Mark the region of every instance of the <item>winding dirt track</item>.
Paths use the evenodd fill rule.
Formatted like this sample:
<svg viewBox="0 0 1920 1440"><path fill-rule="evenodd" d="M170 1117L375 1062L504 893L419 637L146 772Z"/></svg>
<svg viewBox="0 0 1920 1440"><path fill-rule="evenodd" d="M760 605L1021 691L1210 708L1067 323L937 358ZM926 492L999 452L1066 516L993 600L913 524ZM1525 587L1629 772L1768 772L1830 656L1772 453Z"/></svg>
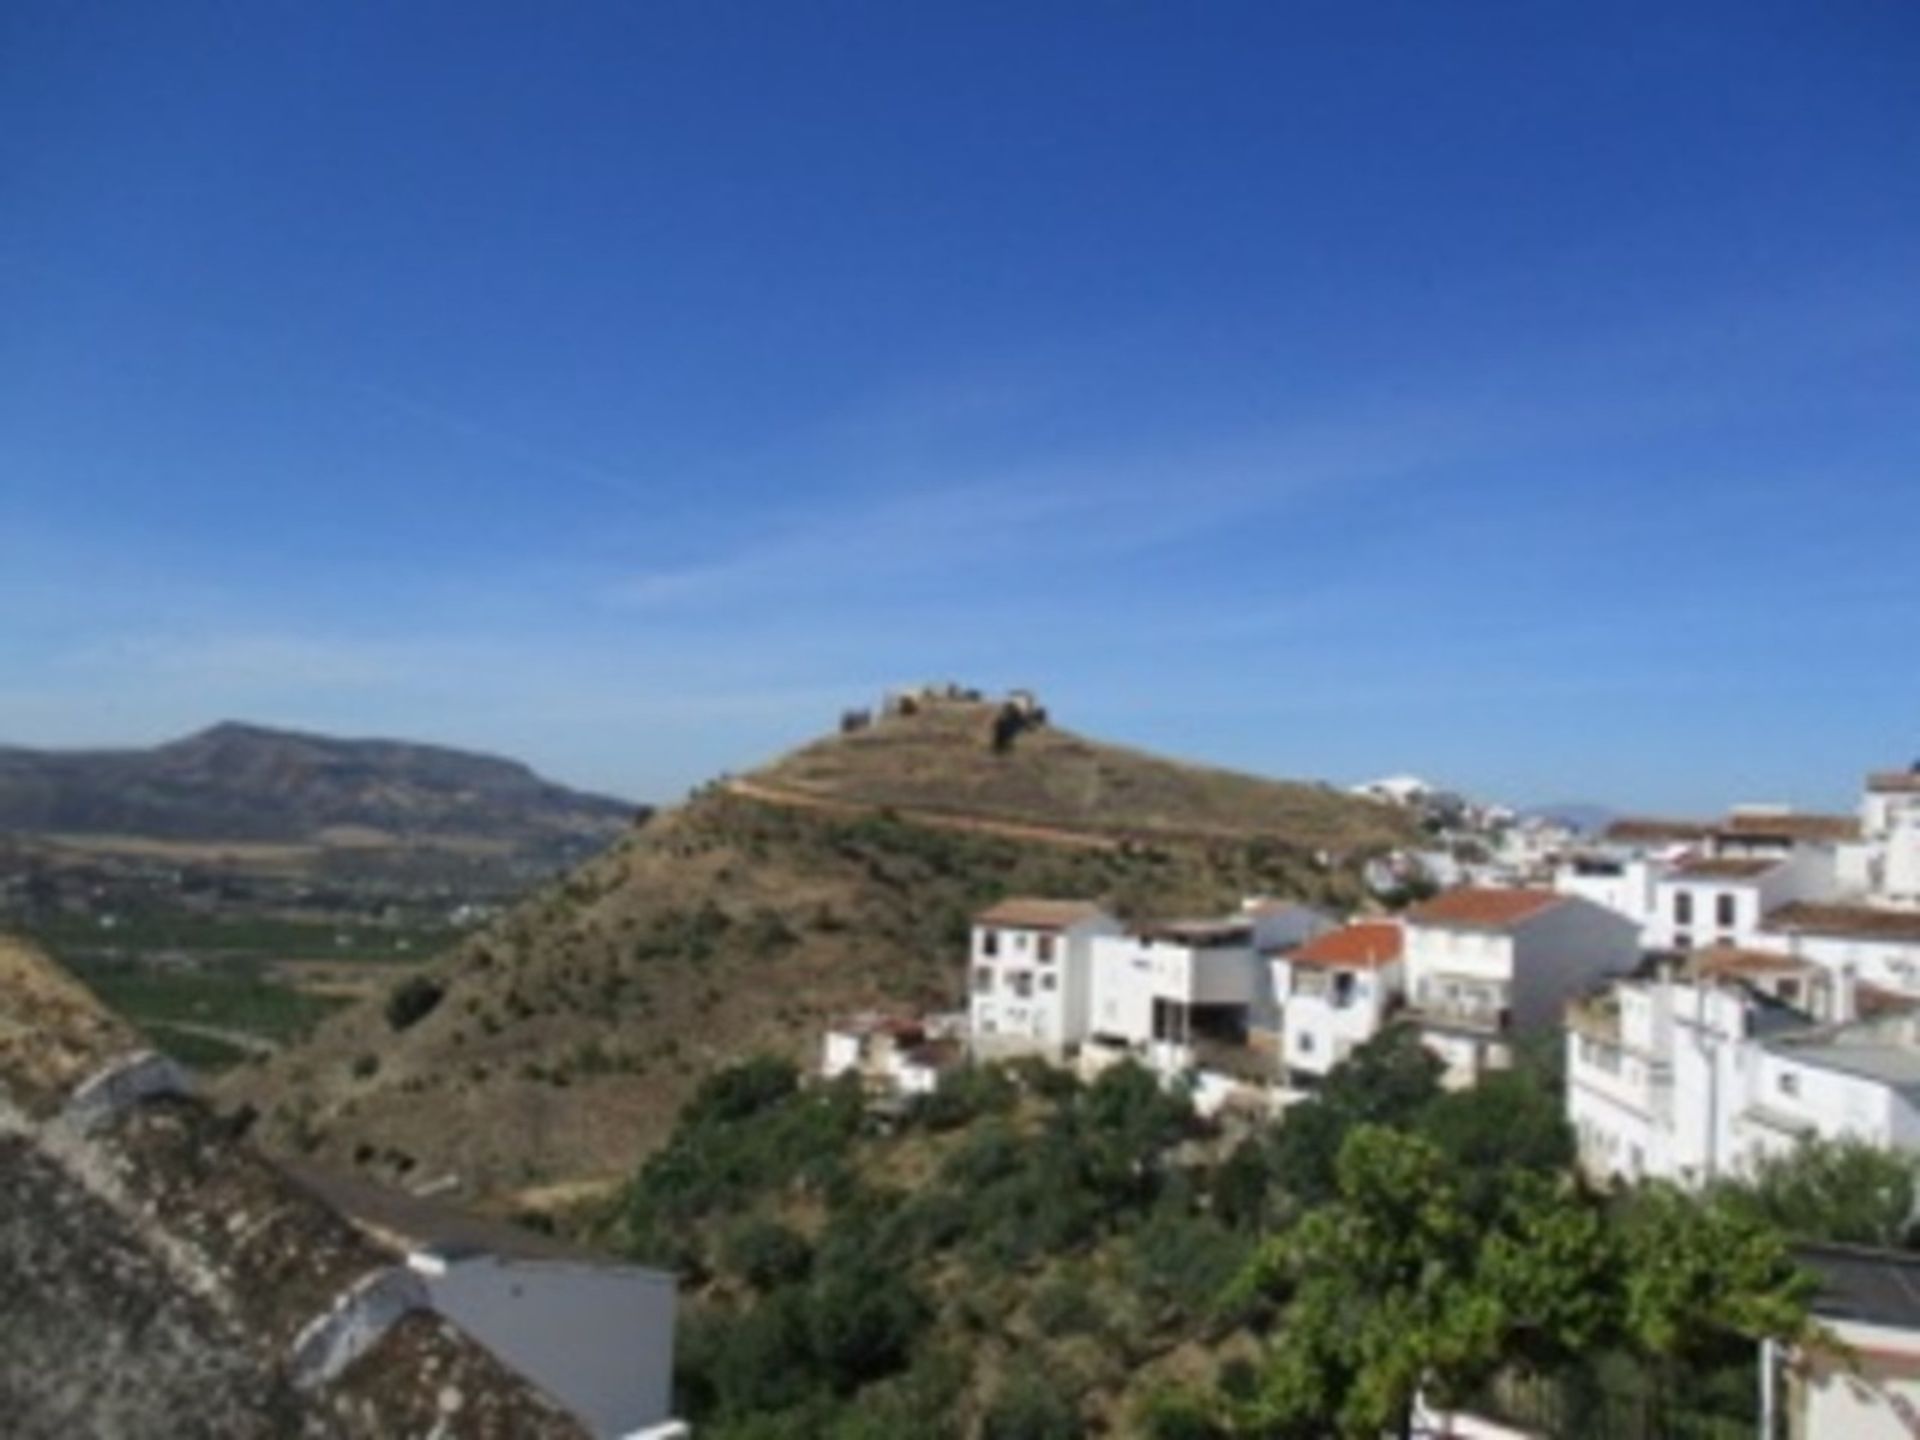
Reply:
<svg viewBox="0 0 1920 1440"><path fill-rule="evenodd" d="M732 778L724 783L727 793L763 803L849 817L875 815L886 812L925 827L1083 849L1116 850L1123 843L1116 837L1099 833L905 807L881 805L830 798L741 778Z"/></svg>

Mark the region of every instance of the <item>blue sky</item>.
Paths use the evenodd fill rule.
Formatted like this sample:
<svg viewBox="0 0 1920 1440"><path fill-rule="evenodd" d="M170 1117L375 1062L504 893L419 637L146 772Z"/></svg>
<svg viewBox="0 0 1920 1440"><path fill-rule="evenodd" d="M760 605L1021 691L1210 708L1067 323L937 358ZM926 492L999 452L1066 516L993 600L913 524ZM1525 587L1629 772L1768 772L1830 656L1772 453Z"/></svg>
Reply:
<svg viewBox="0 0 1920 1440"><path fill-rule="evenodd" d="M570 781L656 799L805 739L884 684L930 676L1037 686L1073 727L1222 764L1344 781L1409 769L1497 797L1697 810L1740 798L1843 803L1859 769L1920 754L1920 162L1920 10L1910 4L961 4L20 4L0 14L0 738L40 744L147 742L228 716L498 748Z"/></svg>

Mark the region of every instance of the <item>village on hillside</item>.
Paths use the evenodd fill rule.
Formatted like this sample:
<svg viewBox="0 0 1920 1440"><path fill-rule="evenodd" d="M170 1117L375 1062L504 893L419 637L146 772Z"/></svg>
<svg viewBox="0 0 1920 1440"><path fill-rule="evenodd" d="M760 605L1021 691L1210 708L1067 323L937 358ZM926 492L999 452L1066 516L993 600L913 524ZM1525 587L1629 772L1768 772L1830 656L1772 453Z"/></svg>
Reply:
<svg viewBox="0 0 1920 1440"><path fill-rule="evenodd" d="M869 1013L846 1018L823 1037L822 1074L857 1075L880 1106L931 1093L967 1064L1029 1057L1073 1069L1083 1080L1130 1059L1188 1095L1199 1114L1254 1125L1313 1095L1341 1060L1392 1027L1408 1027L1440 1062L1443 1085L1462 1090L1532 1054L1564 1068L1565 1111L1587 1179L1604 1188L1660 1180L1690 1191L1749 1176L1810 1140L1845 1141L1920 1156L1920 767L1868 774L1856 815L1828 815L1750 804L1716 820L1616 819L1594 834L1441 795L1411 778L1359 787L1382 803L1420 809L1435 848L1380 857L1367 872L1377 897L1414 903L1343 916L1277 897L1249 897L1231 914L1124 921L1095 902L1061 895L1006 898L974 915L963 966L967 1010L942 1016ZM1911 1413L1910 1378L1920 1367L1920 1305L1911 1301L1916 1266L1896 1253L1806 1253L1800 1257L1824 1279L1823 1320L1863 1350L1852 1378L1803 1385L1796 1435L1893 1434Z"/></svg>

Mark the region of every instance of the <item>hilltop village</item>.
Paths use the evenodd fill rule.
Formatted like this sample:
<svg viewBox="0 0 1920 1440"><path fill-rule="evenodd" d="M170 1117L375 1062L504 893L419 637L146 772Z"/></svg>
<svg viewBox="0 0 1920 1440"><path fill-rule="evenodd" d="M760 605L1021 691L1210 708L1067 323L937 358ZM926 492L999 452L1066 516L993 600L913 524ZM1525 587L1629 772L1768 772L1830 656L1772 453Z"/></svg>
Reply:
<svg viewBox="0 0 1920 1440"><path fill-rule="evenodd" d="M1090 1073L1125 1057L1190 1087L1201 1110L1278 1110L1311 1091L1343 1058L1391 1025L1415 1028L1455 1089L1512 1064L1516 1047L1565 1038L1569 1115L1584 1166L1597 1181L1663 1178L1694 1186L1744 1170L1810 1134L1920 1150L1920 769L1869 774L1857 816L1825 815L1749 805L1713 822L1620 818L1591 838L1551 824L1523 827L1455 885L1398 911L1339 916L1300 902L1251 896L1232 914L1123 923L1095 902L1047 897L1009 898L975 915L965 961L968 1008L962 1016L855 1016L825 1038L827 1072L854 1068L906 1093L936 1088L941 1071L965 1060L1037 1056ZM1386 886L1425 869L1418 853L1380 862ZM1421 804L1429 792L1407 787L1382 803Z"/></svg>
<svg viewBox="0 0 1920 1440"><path fill-rule="evenodd" d="M1715 820L1617 818L1592 834L1447 797L1412 779L1357 787L1383 804L1418 810L1435 848L1402 850L1369 862L1368 879L1379 903L1349 915L1286 899L1251 895L1229 914L1123 920L1097 902L1057 896L1008 897L976 913L962 954L966 1010L942 1014L861 1013L834 1025L822 1041L822 1075L855 1077L881 1106L935 1094L972 1064L1008 1060L1063 1066L1085 1083L1127 1061L1145 1068L1217 1123L1255 1128L1316 1097L1341 1063L1388 1032L1410 1033L1437 1062L1442 1086L1457 1093L1528 1061L1563 1076L1564 1111L1586 1179L1605 1192L1656 1180L1695 1194L1753 1178L1813 1144L1853 1145L1920 1159L1920 768L1869 773L1855 814L1813 814L1773 805L1744 805ZM1802 1252L1823 1280L1824 1323L1871 1349L1848 1386L1811 1384L1797 1390L1794 1435L1902 1435L1920 1355L1920 1306L1905 1300L1920 1268L1895 1251ZM1437 1433L1523 1435L1483 1419Z"/></svg>

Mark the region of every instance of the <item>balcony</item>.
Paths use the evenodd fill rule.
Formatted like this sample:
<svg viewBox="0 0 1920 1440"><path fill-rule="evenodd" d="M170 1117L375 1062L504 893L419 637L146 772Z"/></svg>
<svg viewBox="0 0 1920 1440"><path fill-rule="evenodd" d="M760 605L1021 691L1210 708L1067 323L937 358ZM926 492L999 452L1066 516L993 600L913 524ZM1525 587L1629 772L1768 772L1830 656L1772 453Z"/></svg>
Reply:
<svg viewBox="0 0 1920 1440"><path fill-rule="evenodd" d="M1473 981L1430 980L1420 986L1411 999L1411 1007L1418 1018L1446 1027L1498 1034L1509 1028L1511 1021L1508 990L1505 986Z"/></svg>

